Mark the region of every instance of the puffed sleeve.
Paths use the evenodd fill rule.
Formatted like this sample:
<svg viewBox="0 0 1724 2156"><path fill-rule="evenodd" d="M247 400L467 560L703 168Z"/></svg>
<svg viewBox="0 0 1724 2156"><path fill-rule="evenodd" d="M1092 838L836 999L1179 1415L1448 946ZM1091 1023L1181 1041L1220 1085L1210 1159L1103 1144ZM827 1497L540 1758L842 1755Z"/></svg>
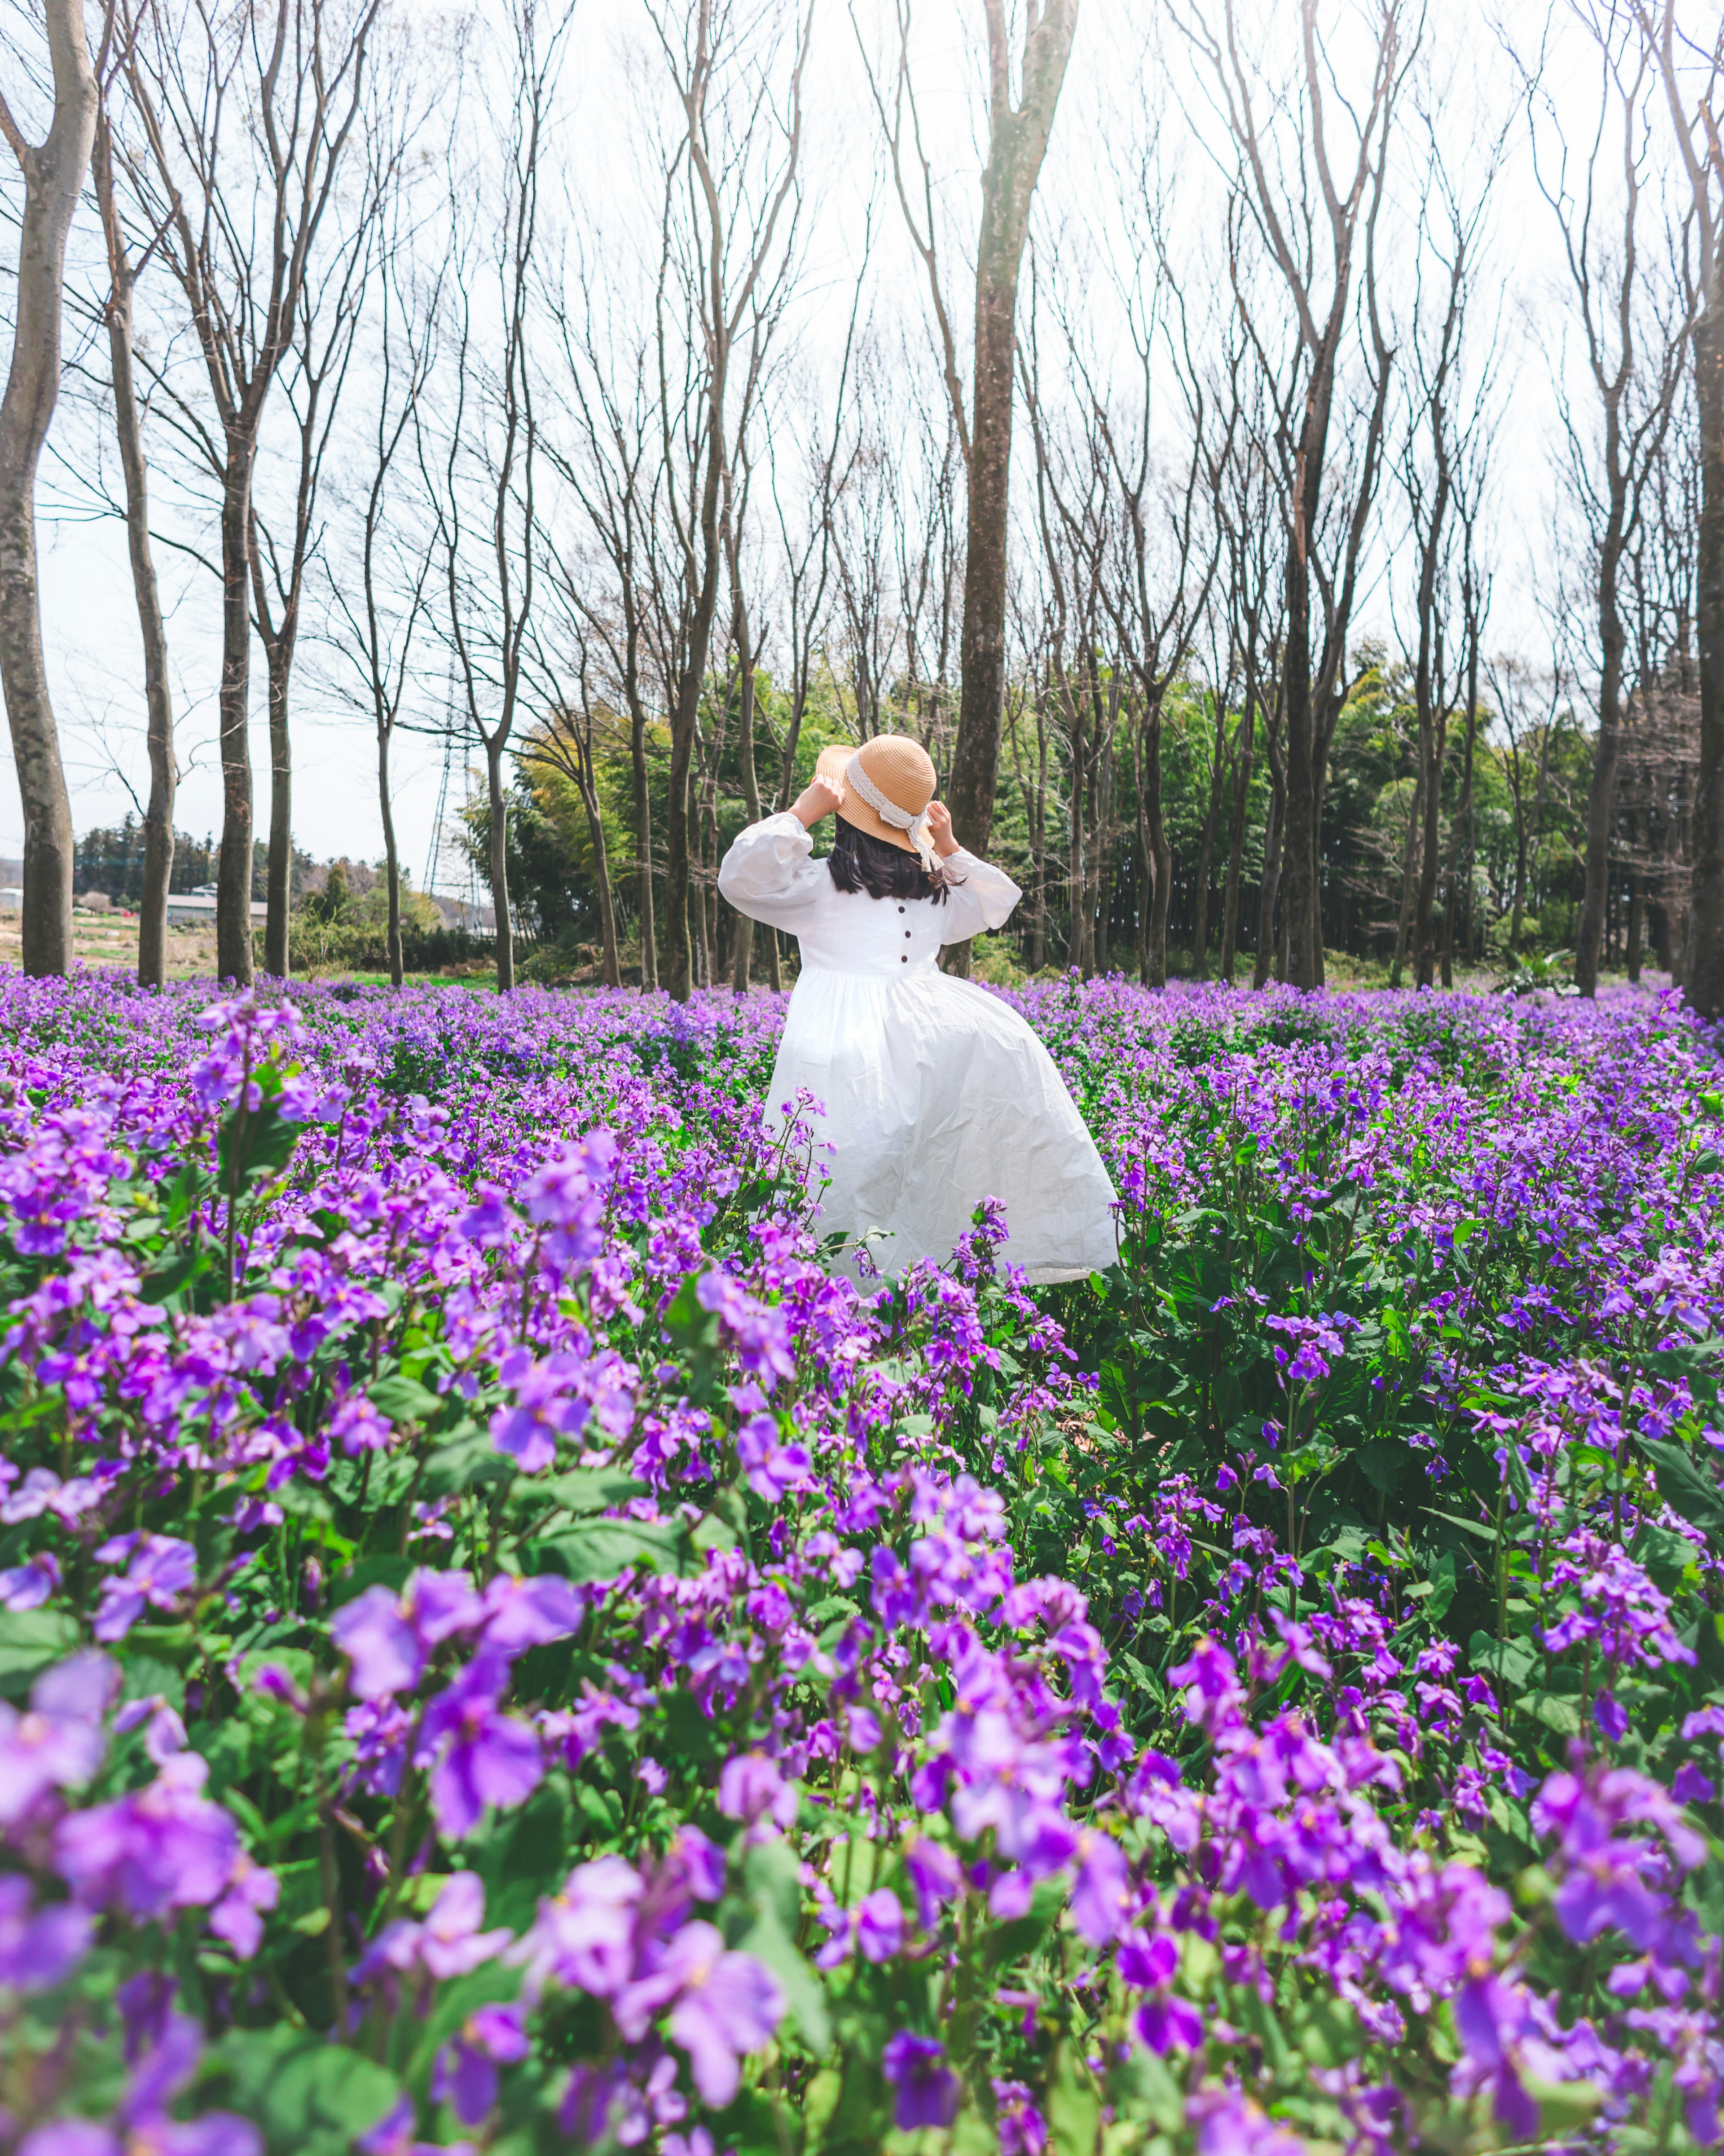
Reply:
<svg viewBox="0 0 1724 2156"><path fill-rule="evenodd" d="M718 871L718 889L735 911L758 922L793 932L803 925L831 880L824 863L813 860L811 834L797 817L788 811L772 815L742 830L729 849Z"/></svg>
<svg viewBox="0 0 1724 2156"><path fill-rule="evenodd" d="M997 866L961 849L946 859L952 877L947 901L935 910L940 921L942 944L962 942L977 934L999 927L1007 921L1022 895L1018 886Z"/></svg>

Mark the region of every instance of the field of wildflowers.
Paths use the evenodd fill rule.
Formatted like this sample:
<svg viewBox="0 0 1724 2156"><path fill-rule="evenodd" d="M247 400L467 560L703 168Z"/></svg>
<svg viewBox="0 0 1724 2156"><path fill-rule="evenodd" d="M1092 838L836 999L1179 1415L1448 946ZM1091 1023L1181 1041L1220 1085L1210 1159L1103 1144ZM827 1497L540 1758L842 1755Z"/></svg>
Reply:
<svg viewBox="0 0 1724 2156"><path fill-rule="evenodd" d="M1038 2156L1694 2148L1721 2138L1724 1681L1724 1106L1716 1054L1675 1005L1041 986L1013 998L1060 1060L1122 1193L1121 1261L1108 1277L1031 1296L1013 1281L1008 1227L984 1209L948 1265L858 1288L808 1215L803 1150L762 1136L778 1001L316 988L210 1006L209 991L11 978L0 1000L0 2148L28 2156L413 2156L429 2148L854 2156L884 2148Z"/></svg>

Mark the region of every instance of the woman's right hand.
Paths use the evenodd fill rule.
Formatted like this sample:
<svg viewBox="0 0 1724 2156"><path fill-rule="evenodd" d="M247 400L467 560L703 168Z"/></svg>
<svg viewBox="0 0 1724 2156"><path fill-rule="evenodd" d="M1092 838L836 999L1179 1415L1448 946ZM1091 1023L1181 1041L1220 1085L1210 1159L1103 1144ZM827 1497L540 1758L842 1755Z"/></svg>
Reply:
<svg viewBox="0 0 1724 2156"><path fill-rule="evenodd" d="M792 812L807 828L810 828L827 816L836 812L844 798L842 790L831 787L816 776L793 806Z"/></svg>

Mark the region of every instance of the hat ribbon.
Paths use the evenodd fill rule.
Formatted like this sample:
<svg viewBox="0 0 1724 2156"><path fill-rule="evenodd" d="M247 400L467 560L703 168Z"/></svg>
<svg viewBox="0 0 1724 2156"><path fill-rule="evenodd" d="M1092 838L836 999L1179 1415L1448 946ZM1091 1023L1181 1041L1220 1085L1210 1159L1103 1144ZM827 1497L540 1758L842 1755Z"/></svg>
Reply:
<svg viewBox="0 0 1724 2156"><path fill-rule="evenodd" d="M937 873L937 861L928 824L927 808L916 815L891 802L870 778L861 763L861 751L856 752L845 769L845 783L889 825L906 834L925 870L931 876Z"/></svg>

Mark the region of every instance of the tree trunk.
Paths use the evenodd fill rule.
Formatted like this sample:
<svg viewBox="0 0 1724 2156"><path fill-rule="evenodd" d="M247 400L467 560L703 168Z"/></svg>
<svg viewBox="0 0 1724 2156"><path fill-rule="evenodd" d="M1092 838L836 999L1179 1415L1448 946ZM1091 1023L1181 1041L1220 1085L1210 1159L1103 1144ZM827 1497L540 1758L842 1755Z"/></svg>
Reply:
<svg viewBox="0 0 1724 2156"><path fill-rule="evenodd" d="M1285 788L1283 843L1288 977L1302 989L1318 985L1313 930L1317 899L1314 733L1309 633L1309 571L1304 552L1303 505L1295 509L1298 524L1290 545L1286 575L1288 631L1285 670Z"/></svg>
<svg viewBox="0 0 1724 2156"><path fill-rule="evenodd" d="M1087 883L1085 870L1085 755L1084 710L1080 695L1075 699L1065 689L1070 725L1071 752L1068 800L1068 923L1065 958L1066 969L1082 971L1085 956L1084 911Z"/></svg>
<svg viewBox="0 0 1724 2156"><path fill-rule="evenodd" d="M1167 927L1172 894L1172 856L1165 827L1161 784L1162 711L1158 708L1145 716L1145 752L1142 763L1143 819L1148 853L1155 870L1147 940L1147 986L1164 988L1167 979Z"/></svg>
<svg viewBox="0 0 1724 2156"><path fill-rule="evenodd" d="M1280 891L1286 803L1285 779L1271 746L1270 756L1271 795L1265 824L1263 876L1260 889L1259 919L1254 957L1254 988L1264 988L1275 966L1276 909Z"/></svg>
<svg viewBox="0 0 1724 2156"><path fill-rule="evenodd" d="M1218 690L1211 780L1194 873L1193 947L1194 978L1202 982L1208 978L1208 916L1209 887L1216 833L1219 826L1226 756L1226 714L1224 696Z"/></svg>
<svg viewBox="0 0 1724 2156"><path fill-rule="evenodd" d="M959 722L946 797L959 840L978 855L985 855L991 836L1003 706L1009 487L1014 386L1016 298L1027 221L1066 69L1077 15L1078 0L1051 0L1024 43L1019 107L1010 105L1006 0L987 0L991 84L989 153L982 179L982 212L977 248L972 419L968 445L967 506ZM951 947L954 971L967 972L968 946Z"/></svg>
<svg viewBox="0 0 1724 2156"><path fill-rule="evenodd" d="M1477 684L1477 637L1473 638L1470 649L1468 691L1464 741L1462 784L1452 829L1446 883L1447 896L1441 973L1443 988L1452 989L1456 932L1462 916L1462 894L1465 897L1465 938L1462 947L1463 960L1471 960L1475 841L1473 825L1473 789L1478 710Z"/></svg>
<svg viewBox="0 0 1724 2156"><path fill-rule="evenodd" d="M289 934L291 865L291 762L289 727L289 695L296 626L291 606L279 631L266 644L270 752L270 815L266 873L265 972L283 979L290 974Z"/></svg>
<svg viewBox="0 0 1724 2156"><path fill-rule="evenodd" d="M736 610L736 631L739 665L739 757L747 819L751 825L761 820L762 809L755 753L755 687L753 649L744 609L739 605ZM737 994L746 993L750 986L754 922L746 916L738 916L731 985Z"/></svg>
<svg viewBox="0 0 1724 2156"><path fill-rule="evenodd" d="M1705 311L1694 335L1694 357L1699 407L1701 490L1697 572L1697 618L1700 686L1700 767L1693 815L1691 895L1683 973L1688 1000L1698 1013L1711 1019L1724 1015L1724 228L1721 230Z"/></svg>
<svg viewBox="0 0 1724 2156"><path fill-rule="evenodd" d="M1418 884L1426 776L1423 755L1419 757L1414 794L1409 804L1402 866L1402 893L1389 986L1399 988L1411 940Z"/></svg>
<svg viewBox="0 0 1724 2156"><path fill-rule="evenodd" d="M622 984L614 904L607 844L598 798L589 758L587 773L578 782L587 819L593 857L595 885L600 912L603 975L606 987L617 988Z"/></svg>
<svg viewBox="0 0 1724 2156"><path fill-rule="evenodd" d="M498 988L500 993L511 993L516 979L509 901L506 846L506 802L502 783L502 759L506 742L500 729L486 739L489 814L489 872L494 911Z"/></svg>
<svg viewBox="0 0 1724 2156"><path fill-rule="evenodd" d="M644 992L655 989L658 984L656 938L651 862L651 807L645 741L646 716L637 697L631 696L631 747L636 844L637 911L639 939L639 984Z"/></svg>
<svg viewBox="0 0 1724 2156"><path fill-rule="evenodd" d="M1638 984L1641 977L1644 916L1644 878L1639 872L1630 871L1629 880L1629 896L1626 934L1625 970L1629 983Z"/></svg>
<svg viewBox="0 0 1724 2156"><path fill-rule="evenodd" d="M249 437L229 435L221 521L223 568L223 660L218 699L219 750L223 793L223 820L218 866L217 966L218 978L249 988L254 978L251 909L253 875L253 793L249 738L249 706L251 621L249 592L250 496L254 446Z"/></svg>
<svg viewBox="0 0 1724 2156"><path fill-rule="evenodd" d="M1110 687L1111 707L1108 727L1100 741L1095 764L1088 880L1090 894L1087 904L1091 972L1104 978L1111 968L1109 870L1113 849L1114 742L1117 720L1117 688Z"/></svg>
<svg viewBox="0 0 1724 2156"><path fill-rule="evenodd" d="M1414 942L1417 987L1431 988L1435 978L1437 954L1434 917L1440 840L1442 776L1446 746L1446 725L1441 711L1433 711L1421 727L1422 739L1423 786L1421 805L1423 824L1419 855Z"/></svg>
<svg viewBox="0 0 1724 2156"><path fill-rule="evenodd" d="M23 963L27 975L64 974L71 960L74 854L70 813L42 643L34 501L38 461L57 400L61 359L62 293L65 247L91 150L97 110L97 87L85 40L83 9L72 0L45 0L46 29L54 85L54 117L39 148L25 144L3 100L3 133L20 161L24 183L9 370L0 413L0 670L24 820Z"/></svg>
<svg viewBox="0 0 1724 2156"><path fill-rule="evenodd" d="M142 644L150 788L143 827L144 857L139 913L138 978L141 986L161 988L166 978L167 906L172 882L177 775L166 634L149 534L147 475L133 372L132 326L133 278L114 194L110 138L105 115L100 115L95 136L93 172L109 260L110 288L105 311L118 444L126 490L128 549Z"/></svg>
<svg viewBox="0 0 1724 2156"><path fill-rule="evenodd" d="M404 971L401 927L401 892L398 841L393 821L389 769L391 727L380 724L377 729L377 768L380 812L384 839L387 908L386 935L387 959L392 985L398 989L403 984Z"/></svg>
<svg viewBox="0 0 1724 2156"><path fill-rule="evenodd" d="M1242 869L1253 759L1255 705L1255 692L1249 691L1236 743L1234 785L1224 901L1223 932L1219 976L1225 985L1232 985L1236 957Z"/></svg>

